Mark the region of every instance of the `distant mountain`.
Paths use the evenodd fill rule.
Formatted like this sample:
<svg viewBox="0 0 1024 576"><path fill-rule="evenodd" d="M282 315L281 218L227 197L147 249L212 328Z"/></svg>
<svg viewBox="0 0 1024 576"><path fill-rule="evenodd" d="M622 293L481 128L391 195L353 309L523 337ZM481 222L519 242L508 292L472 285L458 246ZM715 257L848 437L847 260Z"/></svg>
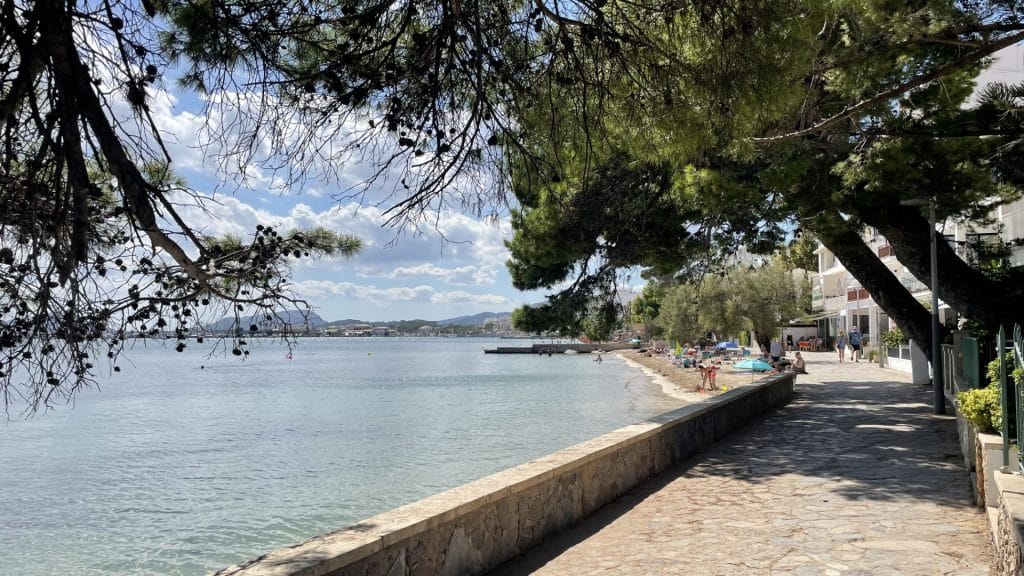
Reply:
<svg viewBox="0 0 1024 576"><path fill-rule="evenodd" d="M271 320L266 320L262 315L258 317L250 316L241 316L237 325L243 330L248 330L250 325L257 324L261 330L279 328L284 325L307 325L314 328L318 328L327 324L316 312L304 312L293 310L277 311ZM231 317L225 317L206 327L214 331L223 331L232 330L235 326L235 319Z"/></svg>
<svg viewBox="0 0 1024 576"><path fill-rule="evenodd" d="M504 318L510 316L510 312L495 313L491 312L485 312L474 315L462 316L438 321L435 323L442 326L457 325L465 325L472 326L481 325L486 321L492 319Z"/></svg>
<svg viewBox="0 0 1024 576"><path fill-rule="evenodd" d="M512 314L508 312L500 313L486 312L473 315L461 316L438 321L416 320L370 321L351 318L327 322L314 312L310 312L303 317L303 313L296 311L282 311L277 313L279 317L269 322L260 317L257 323L261 330L278 328L285 324L300 325L306 322L310 327L317 328L350 326L358 324L369 324L377 326L386 326L403 330L411 331L420 326L479 326L488 320L508 317ZM235 327L234 318L226 317L208 326L207 329L215 331L227 331ZM254 316L245 316L240 319L239 327L246 331L254 322Z"/></svg>
<svg viewBox="0 0 1024 576"><path fill-rule="evenodd" d="M334 320L326 323L327 326L350 326L360 324L375 324L364 320L348 318L350 319Z"/></svg>
<svg viewBox="0 0 1024 576"><path fill-rule="evenodd" d="M328 322L324 327L347 327L355 325L366 324L374 326L381 326L393 328L400 331L411 331L416 329L421 326L436 326L437 322L418 319L410 320L370 321L355 319L345 319Z"/></svg>

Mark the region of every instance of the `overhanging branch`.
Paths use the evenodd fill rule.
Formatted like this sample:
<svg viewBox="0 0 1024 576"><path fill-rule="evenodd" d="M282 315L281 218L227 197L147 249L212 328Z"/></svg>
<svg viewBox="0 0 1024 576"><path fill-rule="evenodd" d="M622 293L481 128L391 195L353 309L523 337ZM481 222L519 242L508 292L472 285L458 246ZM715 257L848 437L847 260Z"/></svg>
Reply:
<svg viewBox="0 0 1024 576"><path fill-rule="evenodd" d="M976 49L960 59L940 67L931 72L915 78L850 106L839 112L807 128L779 135L752 139L754 143L763 144L796 139L822 132L844 121L850 117L866 109L936 80L968 66L1004 48L1011 46L1024 39L1024 31L1019 31L998 41L981 48Z"/></svg>

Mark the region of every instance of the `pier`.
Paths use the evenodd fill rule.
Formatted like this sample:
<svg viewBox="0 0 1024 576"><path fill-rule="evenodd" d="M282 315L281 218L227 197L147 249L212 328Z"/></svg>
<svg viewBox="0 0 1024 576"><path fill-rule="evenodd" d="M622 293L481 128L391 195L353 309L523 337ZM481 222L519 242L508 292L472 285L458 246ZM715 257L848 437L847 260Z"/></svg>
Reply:
<svg viewBox="0 0 1024 576"><path fill-rule="evenodd" d="M610 343L552 343L548 344L540 343L529 346L499 347L492 349L485 349L483 353L490 354L562 354L569 350L573 350L579 353L589 353L597 351L610 351L630 349L637 349L641 345L619 342Z"/></svg>

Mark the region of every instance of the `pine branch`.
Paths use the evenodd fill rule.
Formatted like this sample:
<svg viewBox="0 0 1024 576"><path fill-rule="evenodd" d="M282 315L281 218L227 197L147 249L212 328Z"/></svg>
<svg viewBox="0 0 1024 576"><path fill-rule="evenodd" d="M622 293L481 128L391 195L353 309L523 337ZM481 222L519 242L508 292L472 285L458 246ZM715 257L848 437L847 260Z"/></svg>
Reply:
<svg viewBox="0 0 1024 576"><path fill-rule="evenodd" d="M915 78L848 107L841 111L807 128L779 135L752 139L752 142L759 144L798 139L822 132L834 126L843 122L855 114L866 109L936 80L968 66L1004 48L1011 46L1024 39L1024 32L1017 32L985 47L973 51L966 56L936 69L929 73Z"/></svg>

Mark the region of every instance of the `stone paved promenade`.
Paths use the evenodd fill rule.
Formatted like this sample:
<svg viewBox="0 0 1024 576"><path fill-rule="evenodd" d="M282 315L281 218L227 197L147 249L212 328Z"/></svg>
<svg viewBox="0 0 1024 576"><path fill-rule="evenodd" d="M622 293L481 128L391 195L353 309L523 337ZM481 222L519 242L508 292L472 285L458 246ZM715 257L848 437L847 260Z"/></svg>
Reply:
<svg viewBox="0 0 1024 576"><path fill-rule="evenodd" d="M978 575L989 574L993 559L985 515L971 505L970 483L959 452L954 418L931 415L931 390L909 383L909 376L864 362L839 365L833 353L808 354L808 375L800 375L792 404L736 432L687 464L658 476L603 509L572 530L494 571L493 575L705 575Z"/></svg>

